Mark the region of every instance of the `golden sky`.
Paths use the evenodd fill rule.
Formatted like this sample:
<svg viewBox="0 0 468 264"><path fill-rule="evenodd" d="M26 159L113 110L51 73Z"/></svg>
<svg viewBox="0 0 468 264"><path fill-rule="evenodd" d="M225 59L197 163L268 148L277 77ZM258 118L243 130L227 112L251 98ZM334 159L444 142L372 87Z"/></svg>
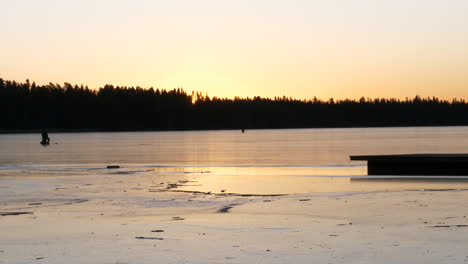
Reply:
<svg viewBox="0 0 468 264"><path fill-rule="evenodd" d="M171 1L117 0L20 0L0 2L2 13L0 17L0 78L22 81L28 78L39 83L60 83L87 84L91 89L107 84L167 88L181 87L188 91L197 90L219 97L248 96L291 96L297 98L327 98L392 97L437 96L443 98L468 98L468 1L446 0L330 0L326 1L300 0L279 1L267 0L206 1L178 0Z"/></svg>

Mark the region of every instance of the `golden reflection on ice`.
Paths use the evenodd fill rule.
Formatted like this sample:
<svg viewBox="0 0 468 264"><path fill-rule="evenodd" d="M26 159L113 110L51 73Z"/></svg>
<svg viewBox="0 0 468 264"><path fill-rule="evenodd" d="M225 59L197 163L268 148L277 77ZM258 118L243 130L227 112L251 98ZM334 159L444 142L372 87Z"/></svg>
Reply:
<svg viewBox="0 0 468 264"><path fill-rule="evenodd" d="M187 182L178 186L176 190L202 192L248 194L290 194L367 192L382 191L417 190L468 189L468 177L444 178L437 178L421 177L417 178L399 177L366 177L366 166L356 166L354 167L273 167L241 167L187 168L183 173L187 174Z"/></svg>

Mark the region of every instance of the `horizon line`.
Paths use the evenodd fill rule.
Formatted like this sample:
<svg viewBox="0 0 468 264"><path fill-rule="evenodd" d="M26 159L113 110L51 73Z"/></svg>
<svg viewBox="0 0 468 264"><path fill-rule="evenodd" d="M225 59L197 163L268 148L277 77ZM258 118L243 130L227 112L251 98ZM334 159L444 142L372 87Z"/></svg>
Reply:
<svg viewBox="0 0 468 264"><path fill-rule="evenodd" d="M77 87L81 88L81 87L97 91L111 85L114 88L139 89L147 90L154 89L152 90L168 91L180 89L185 92L190 96L196 96L198 93L203 96L212 99L226 99L230 100L243 99L256 99L254 98L269 99L283 98L301 101L317 100L324 102L331 100L344 101L350 100L358 101L363 99L366 101L374 101L378 99L397 100L405 101L412 100L417 98L422 99L428 99L432 100L436 99L442 101L463 101L468 100L468 98L462 97L456 97L444 98L433 96L423 96L419 94L416 94L412 96L398 97L372 97L361 95L353 98L345 97L340 98L332 97L325 98L314 96L305 98L301 98L284 95L277 95L272 97L259 95L249 96L244 96L222 97L215 95L210 95L206 92L195 90L191 90L190 93L182 87L165 88L155 87L153 86L145 87L138 85L133 85L129 86L125 85L116 85L109 83L95 87L90 88L87 84L73 84L65 80L62 85L58 82L38 83L36 81L32 81L28 78L23 82L15 80L7 80L0 77L0 80L6 82L15 82L21 84L25 84L29 83L30 87L33 83L38 86L46 86L51 84L55 86L57 85L62 88L68 84L70 84L73 88Z"/></svg>

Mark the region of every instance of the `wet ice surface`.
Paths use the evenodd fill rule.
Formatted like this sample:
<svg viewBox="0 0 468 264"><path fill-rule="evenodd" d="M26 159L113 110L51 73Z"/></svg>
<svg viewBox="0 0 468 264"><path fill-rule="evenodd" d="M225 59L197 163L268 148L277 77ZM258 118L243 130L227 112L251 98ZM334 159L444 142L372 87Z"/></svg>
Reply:
<svg viewBox="0 0 468 264"><path fill-rule="evenodd" d="M33 180L38 177L47 178L62 177L68 181L85 181L89 179L101 179L101 184L108 184L122 176L128 175L132 179L140 179L140 183L128 188L135 190L145 190L151 192L159 191L207 193L230 195L274 195L367 192L443 189L468 189L468 176L366 176L366 166L360 165L315 165L311 166L303 165L273 166L258 165L240 166L219 166L205 167L162 165L130 164L121 164L119 168L109 170L105 164L94 164L92 165L36 165L0 166L0 179L14 179L26 177ZM149 181L153 184L142 188L140 185ZM41 184L34 185L36 191L41 190ZM6 186L0 186L4 190Z"/></svg>
<svg viewBox="0 0 468 264"><path fill-rule="evenodd" d="M434 180L389 179L371 180L364 190L345 189L354 184L349 177L312 176L318 169L289 168L291 175L288 185L329 184L329 180L335 181L338 189L313 192L299 191L282 196L268 196L275 193L273 181L284 182L283 169L215 167L151 168L147 166L123 165L115 170L92 168L93 174L82 175L83 168L55 168L67 175L3 177L0 183L0 212L28 212L28 214L0 216L0 263L155 263L272 263L420 263L459 263L465 261L467 253L465 245L468 222L465 202L468 197L464 180L443 181L439 188L428 188ZM253 183L259 186L271 184L270 189L254 193L235 185L237 181L243 182L245 177L255 174L261 179ZM339 174L339 171L326 168L321 174ZM219 184L210 183L212 175L218 175ZM385 186L389 191L373 189L377 185ZM370 180L360 176L355 178L366 183ZM406 191L409 182L417 187ZM347 169L359 171L363 168L357 167Z"/></svg>

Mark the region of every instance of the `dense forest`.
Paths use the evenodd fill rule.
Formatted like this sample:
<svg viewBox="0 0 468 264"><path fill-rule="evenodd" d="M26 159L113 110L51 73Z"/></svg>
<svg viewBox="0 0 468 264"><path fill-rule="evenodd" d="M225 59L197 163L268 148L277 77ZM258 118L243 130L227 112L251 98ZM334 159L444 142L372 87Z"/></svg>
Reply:
<svg viewBox="0 0 468 264"><path fill-rule="evenodd" d="M38 85L28 80L22 83L14 81L0 79L0 108L1 114L0 130L5 131L64 130L77 131L99 130L114 131L139 130L178 130L211 129L296 128L331 127L407 126L423 126L468 125L468 105L462 98L449 101L436 98L422 98L418 96L401 100L393 98L387 99L382 98L374 99L369 98L338 100L322 100L315 98L308 100L300 100L286 97L264 98L260 97L227 99L208 96L198 92L190 94L179 88L170 90L134 87L126 87L107 85L96 90L84 86L72 85L66 82L62 85L50 83L46 85Z"/></svg>

